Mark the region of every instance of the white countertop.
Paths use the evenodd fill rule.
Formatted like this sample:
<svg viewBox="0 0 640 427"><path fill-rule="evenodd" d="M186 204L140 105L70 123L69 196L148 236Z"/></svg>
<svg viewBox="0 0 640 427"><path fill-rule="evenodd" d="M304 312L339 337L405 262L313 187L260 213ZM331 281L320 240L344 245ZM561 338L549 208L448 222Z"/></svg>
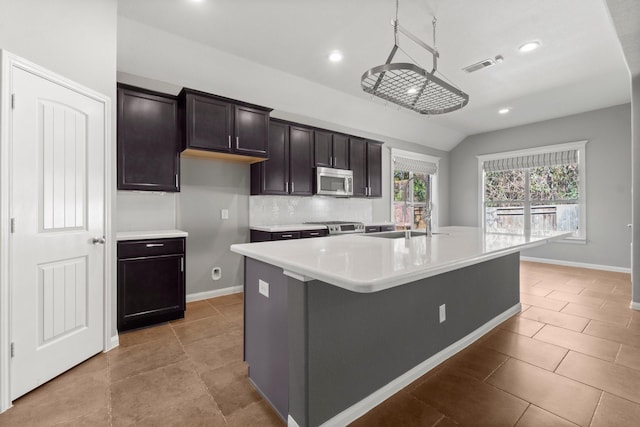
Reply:
<svg viewBox="0 0 640 427"><path fill-rule="evenodd" d="M566 237L571 233L557 233L535 236L512 235L483 233L482 229L471 227L443 227L436 231L447 234L414 237L408 240L403 238L391 239L374 237L370 234L349 234L322 238L264 242L232 245L231 250L242 255L283 268L286 274L304 281L317 279L351 291L365 293L379 291L475 264Z"/></svg>
<svg viewBox="0 0 640 427"><path fill-rule="evenodd" d="M177 238L182 237L187 237L188 235L187 231L177 230L151 230L147 231L134 231L118 232L116 233L117 241L148 239Z"/></svg>
<svg viewBox="0 0 640 427"><path fill-rule="evenodd" d="M254 226L250 226L250 229L259 231L270 232L285 232L290 231L313 230L318 230L327 229L327 226L323 225L311 224L287 224L285 225L272 225Z"/></svg>

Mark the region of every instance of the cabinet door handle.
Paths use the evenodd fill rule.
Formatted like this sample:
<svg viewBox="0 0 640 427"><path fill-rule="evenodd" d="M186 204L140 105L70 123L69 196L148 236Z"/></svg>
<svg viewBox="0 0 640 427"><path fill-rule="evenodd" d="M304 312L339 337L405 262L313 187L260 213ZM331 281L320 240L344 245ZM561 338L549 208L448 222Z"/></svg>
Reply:
<svg viewBox="0 0 640 427"><path fill-rule="evenodd" d="M181 272L184 272L184 257L181 257Z"/></svg>
<svg viewBox="0 0 640 427"><path fill-rule="evenodd" d="M280 236L283 238L290 238L294 236L291 234L284 234Z"/></svg>
<svg viewBox="0 0 640 427"><path fill-rule="evenodd" d="M291 185L291 193L294 193L295 192L294 185L296 183L292 182Z"/></svg>
<svg viewBox="0 0 640 427"><path fill-rule="evenodd" d="M161 243L148 243L150 244L146 244L147 249L148 248L157 247L162 247L165 245Z"/></svg>
<svg viewBox="0 0 640 427"><path fill-rule="evenodd" d="M320 233L318 232L310 232L309 235L312 236L319 236Z"/></svg>
<svg viewBox="0 0 640 427"><path fill-rule="evenodd" d="M333 166L335 167L337 163L336 159L338 158L335 156L333 158Z"/></svg>
<svg viewBox="0 0 640 427"><path fill-rule="evenodd" d="M289 193L289 184L287 181L285 184L285 193Z"/></svg>
<svg viewBox="0 0 640 427"><path fill-rule="evenodd" d="M231 150L231 135L229 135L228 138L228 149Z"/></svg>
<svg viewBox="0 0 640 427"><path fill-rule="evenodd" d="M239 147L239 138L240 137L236 136L236 149L240 148Z"/></svg>

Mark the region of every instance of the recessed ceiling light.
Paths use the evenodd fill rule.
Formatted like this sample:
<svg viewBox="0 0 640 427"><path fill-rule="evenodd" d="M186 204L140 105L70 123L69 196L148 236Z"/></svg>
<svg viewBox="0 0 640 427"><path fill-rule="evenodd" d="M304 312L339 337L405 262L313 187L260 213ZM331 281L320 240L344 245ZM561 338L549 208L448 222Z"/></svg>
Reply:
<svg viewBox="0 0 640 427"><path fill-rule="evenodd" d="M535 50L541 46L541 43L538 41L531 41L526 43L525 43L519 47L519 51L525 53Z"/></svg>
<svg viewBox="0 0 640 427"><path fill-rule="evenodd" d="M413 87L412 87L407 90L407 94L411 95L416 93L418 92L417 88Z"/></svg>
<svg viewBox="0 0 640 427"><path fill-rule="evenodd" d="M329 60L332 62L338 62L342 61L343 57L343 55L340 51L336 50L332 52L331 52L329 56Z"/></svg>
<svg viewBox="0 0 640 427"><path fill-rule="evenodd" d="M502 115L506 114L510 112L510 108L503 108L499 110L498 109L498 113Z"/></svg>

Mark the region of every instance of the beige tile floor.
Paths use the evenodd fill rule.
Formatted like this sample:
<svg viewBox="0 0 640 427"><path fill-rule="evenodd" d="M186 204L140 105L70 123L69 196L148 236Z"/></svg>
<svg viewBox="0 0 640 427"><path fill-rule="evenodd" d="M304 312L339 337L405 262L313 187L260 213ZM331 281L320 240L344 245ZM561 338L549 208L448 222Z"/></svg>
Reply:
<svg viewBox="0 0 640 427"><path fill-rule="evenodd" d="M640 312L629 310L630 290L629 275L522 262L521 267L521 296L523 311L354 422L353 426L566 426L640 426ZM281 426L285 425L247 382L247 366L242 361L242 296L237 294L188 304L185 319L122 334L119 348L96 356L14 402L14 407L0 415L0 426L129 426Z"/></svg>

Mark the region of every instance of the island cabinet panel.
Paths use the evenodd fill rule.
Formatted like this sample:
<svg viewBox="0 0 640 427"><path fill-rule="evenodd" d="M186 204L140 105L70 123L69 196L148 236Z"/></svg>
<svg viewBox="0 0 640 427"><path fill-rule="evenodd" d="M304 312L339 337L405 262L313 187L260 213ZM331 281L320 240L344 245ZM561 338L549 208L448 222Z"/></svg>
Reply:
<svg viewBox="0 0 640 427"><path fill-rule="evenodd" d="M283 420L287 419L289 407L289 383L288 340L287 277L283 275L282 269L256 260L246 259L245 264L245 280L244 297L245 305L244 340L244 350L245 360L249 366L249 374L252 381L263 394L268 397L269 401ZM260 292L260 284L268 289L268 296Z"/></svg>
<svg viewBox="0 0 640 427"><path fill-rule="evenodd" d="M216 152L256 158L267 158L269 154L268 144L269 115L271 110L263 107L256 106L198 91L184 88L179 95L180 118L184 129L183 133L182 150L188 150L189 155L197 156L198 151L206 153ZM211 155L202 155L206 157L214 157Z"/></svg>
<svg viewBox="0 0 640 427"><path fill-rule="evenodd" d="M358 138L349 138L349 168L353 171L354 193L354 197L382 197L382 144L374 141L369 141Z"/></svg>
<svg viewBox="0 0 640 427"><path fill-rule="evenodd" d="M251 195L301 195L305 196L313 194L313 130L272 119L269 128L269 135L270 155L268 160L251 165Z"/></svg>
<svg viewBox="0 0 640 427"><path fill-rule="evenodd" d="M175 192L179 191L179 161L178 102L176 97L118 83L117 95L118 99L117 110L118 117L117 130L117 189L122 190L160 191Z"/></svg>
<svg viewBox="0 0 640 427"><path fill-rule="evenodd" d="M172 238L170 239L155 239L123 241L118 242L117 249L118 269L117 290L117 324L120 331L146 326L161 322L184 317L185 303L185 238Z"/></svg>
<svg viewBox="0 0 640 427"><path fill-rule="evenodd" d="M315 130L314 147L314 165L317 167L329 167L341 169L349 169L348 154L348 143L349 137L345 135L333 133L327 131Z"/></svg>
<svg viewBox="0 0 640 427"><path fill-rule="evenodd" d="M461 349L487 332L519 308L519 253L514 253L377 292L358 293L318 280L304 281L284 274L281 268L245 257L245 348L250 378L283 418L290 417L301 427L319 426L366 398L423 363L432 367L453 354L450 345ZM260 293L260 280L269 283L269 298ZM446 304L446 321L439 322L439 307ZM351 420L342 419L334 422L348 424ZM288 410L285 401L285 388L288 394ZM286 283L285 296L281 288Z"/></svg>

